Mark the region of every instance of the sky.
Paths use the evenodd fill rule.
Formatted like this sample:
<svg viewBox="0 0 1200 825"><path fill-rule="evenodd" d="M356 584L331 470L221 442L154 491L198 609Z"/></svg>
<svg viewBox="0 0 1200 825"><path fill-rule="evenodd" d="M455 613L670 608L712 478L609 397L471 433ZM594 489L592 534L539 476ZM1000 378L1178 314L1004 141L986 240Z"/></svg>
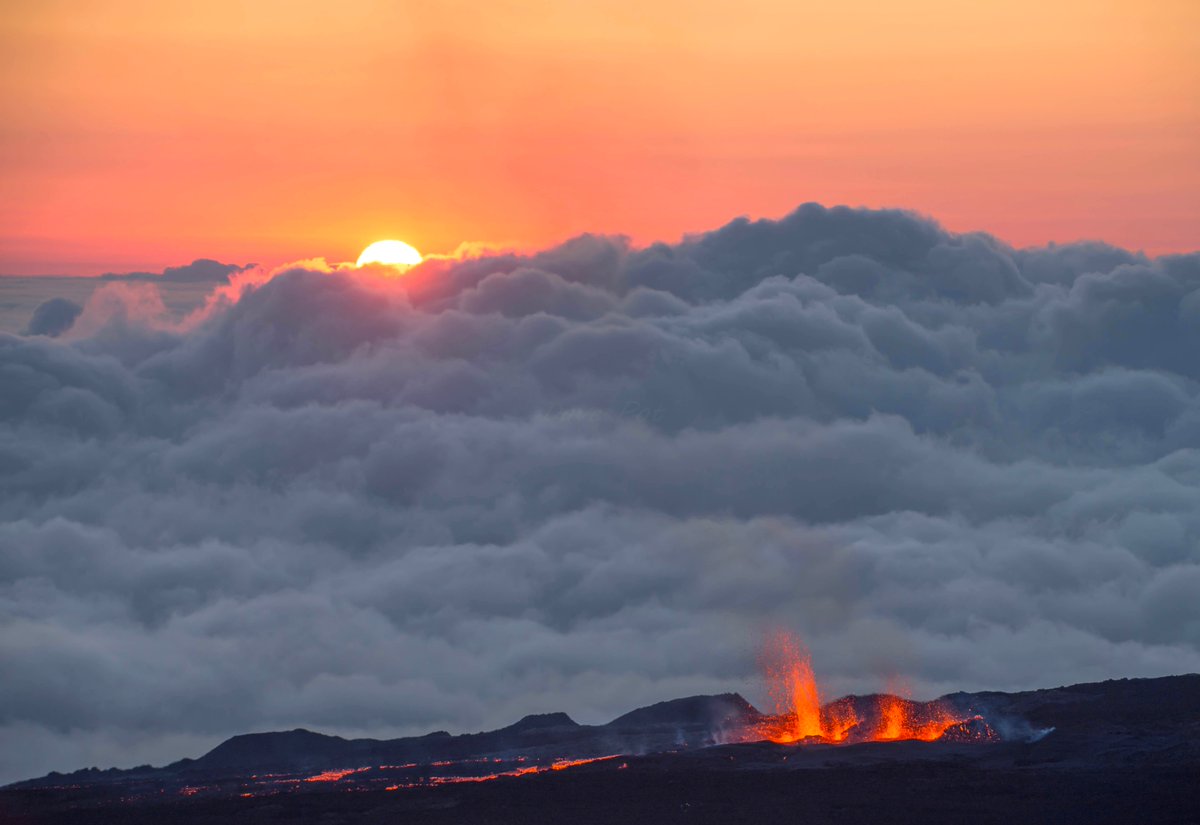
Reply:
<svg viewBox="0 0 1200 825"><path fill-rule="evenodd" d="M933 216L955 231L985 230L1018 246L1088 238L1157 253L1196 249L1200 186L1200 7L1189 0L1008 0L997 2L855 0L840 4L751 0L392 2L96 0L86 3L45 0L0 6L0 170L0 274L18 275L157 270L201 257L273 264L314 256L350 261L373 239L399 236L426 252L448 253L467 241L534 250L585 231L623 234L642 244L709 229L739 215L780 217L802 202L901 207Z"/></svg>
<svg viewBox="0 0 1200 825"><path fill-rule="evenodd" d="M297 728L372 737L499 728L529 713L564 711L582 723L603 723L635 707L687 695L736 691L761 704L758 645L780 627L805 640L827 696L878 691L899 676L918 699L958 690L1022 690L1106 679L1200 671L1200 262L1197 239L1195 4L907 4L615 3L342 3L8 3L0 7L5 118L0 125L0 272L100 277L0 279L0 782L78 768L167 764L245 732ZM343 264L382 236L444 254L405 271Z"/></svg>

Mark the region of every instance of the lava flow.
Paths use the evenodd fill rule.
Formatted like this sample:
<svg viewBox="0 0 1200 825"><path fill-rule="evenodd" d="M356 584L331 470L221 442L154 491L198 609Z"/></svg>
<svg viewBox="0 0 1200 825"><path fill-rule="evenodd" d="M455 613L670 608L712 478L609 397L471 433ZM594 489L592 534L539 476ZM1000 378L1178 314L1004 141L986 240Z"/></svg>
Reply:
<svg viewBox="0 0 1200 825"><path fill-rule="evenodd" d="M557 759L547 765L538 764L515 767L511 769L475 775L428 776L418 781L390 785L385 790L392 791L410 788L452 784L487 782L505 777L517 777L550 771L560 771L579 766L599 762L603 762L620 758L620 753L596 757L575 759ZM450 766L457 764L451 761L447 761L434 764ZM522 757L515 761L525 761Z"/></svg>
<svg viewBox="0 0 1200 825"><path fill-rule="evenodd" d="M304 781L309 783L318 782L336 782L341 780L347 776L367 770L366 768L355 768L357 769L330 770L308 777Z"/></svg>
<svg viewBox="0 0 1200 825"><path fill-rule="evenodd" d="M945 738L960 741L990 741L1000 738L981 716L958 713L945 702L916 702L891 694L863 697L845 697L823 705L820 690L812 668L810 655L798 640L785 632L770 637L763 653L762 661L774 712L753 723L746 736L782 744L807 743L833 744L909 740L933 741Z"/></svg>

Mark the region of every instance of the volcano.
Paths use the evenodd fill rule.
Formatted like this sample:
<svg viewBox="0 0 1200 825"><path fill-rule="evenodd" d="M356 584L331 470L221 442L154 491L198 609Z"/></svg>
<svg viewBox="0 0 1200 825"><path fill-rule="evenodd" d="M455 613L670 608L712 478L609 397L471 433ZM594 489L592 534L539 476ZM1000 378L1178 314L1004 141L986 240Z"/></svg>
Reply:
<svg viewBox="0 0 1200 825"><path fill-rule="evenodd" d="M1200 674L1152 679L1121 680L1018 693L956 693L919 703L891 694L843 697L816 707L815 720L799 718L811 708L764 714L737 694L687 697L639 708L601 725L580 725L564 712L528 716L500 730L456 736L444 731L393 740L347 739L304 730L236 735L202 756L157 768L89 769L19 782L0 789L0 813L6 823L159 823L324 821L329 822L770 822L803 819L820 822L923 822L955 819L985 822L1200 822L1194 779L1200 774ZM815 734L798 735L815 723Z"/></svg>

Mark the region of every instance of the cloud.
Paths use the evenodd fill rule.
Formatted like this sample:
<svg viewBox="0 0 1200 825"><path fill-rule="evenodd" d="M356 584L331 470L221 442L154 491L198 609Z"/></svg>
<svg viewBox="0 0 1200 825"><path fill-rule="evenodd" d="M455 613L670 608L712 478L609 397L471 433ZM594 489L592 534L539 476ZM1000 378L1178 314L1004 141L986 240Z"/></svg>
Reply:
<svg viewBox="0 0 1200 825"><path fill-rule="evenodd" d="M605 721L637 705L690 693L740 690L759 700L754 651L764 629L783 624L802 633L831 692L876 690L887 673L903 672L922 696L958 689L1010 689L1200 669L1200 607L1192 596L1200 569L1200 393L1195 364L1200 254L1153 259L1094 243L1016 251L985 235L956 235L910 213L808 206L779 221L740 221L674 245L636 249L623 239L586 235L549 251L431 260L398 279L311 262L273 272L241 272L187 325L156 324L151 285L119 284L89 305L67 339L0 337L0 656L13 676L0 683L0 736L16 744L0 775L11 780L52 769L176 759L239 732L305 725L354 735L478 729L559 708L584 721Z"/></svg>
<svg viewBox="0 0 1200 825"><path fill-rule="evenodd" d="M234 264L224 264L212 259L197 259L189 264L165 268L161 273L141 272L117 273L107 273L99 277L106 280L163 282L170 283L229 283L231 276L253 269L257 264L238 265Z"/></svg>
<svg viewBox="0 0 1200 825"><path fill-rule="evenodd" d="M82 306L66 298L56 297L47 300L39 304L35 309L23 335L42 335L53 337L60 335L69 329L83 310Z"/></svg>

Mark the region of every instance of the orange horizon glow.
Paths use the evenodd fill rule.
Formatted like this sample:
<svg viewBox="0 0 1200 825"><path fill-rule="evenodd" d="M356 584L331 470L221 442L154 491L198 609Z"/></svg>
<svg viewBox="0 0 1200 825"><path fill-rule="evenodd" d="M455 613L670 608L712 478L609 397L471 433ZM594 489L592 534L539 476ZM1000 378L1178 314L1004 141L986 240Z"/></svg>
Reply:
<svg viewBox="0 0 1200 825"><path fill-rule="evenodd" d="M528 0L499 4L452 0L436 4L347 0L335 7L306 0L188 4L142 0L95 0L84 8L64 0L0 8L0 95L9 116L0 127L0 274L77 274L160 269L199 257L269 264L312 257L349 261L374 238L403 237L422 251L449 252L465 241L498 242L533 250L585 232L628 235L638 246L715 228L738 216L779 217L803 202L913 209L956 231L983 230L1019 246L1093 238L1155 254L1200 248L1200 59L1188 39L1200 26L1200 6L1189 0L995 0L970 4L949 0L859 0L839 6L780 0L608 0L587 5Z"/></svg>

